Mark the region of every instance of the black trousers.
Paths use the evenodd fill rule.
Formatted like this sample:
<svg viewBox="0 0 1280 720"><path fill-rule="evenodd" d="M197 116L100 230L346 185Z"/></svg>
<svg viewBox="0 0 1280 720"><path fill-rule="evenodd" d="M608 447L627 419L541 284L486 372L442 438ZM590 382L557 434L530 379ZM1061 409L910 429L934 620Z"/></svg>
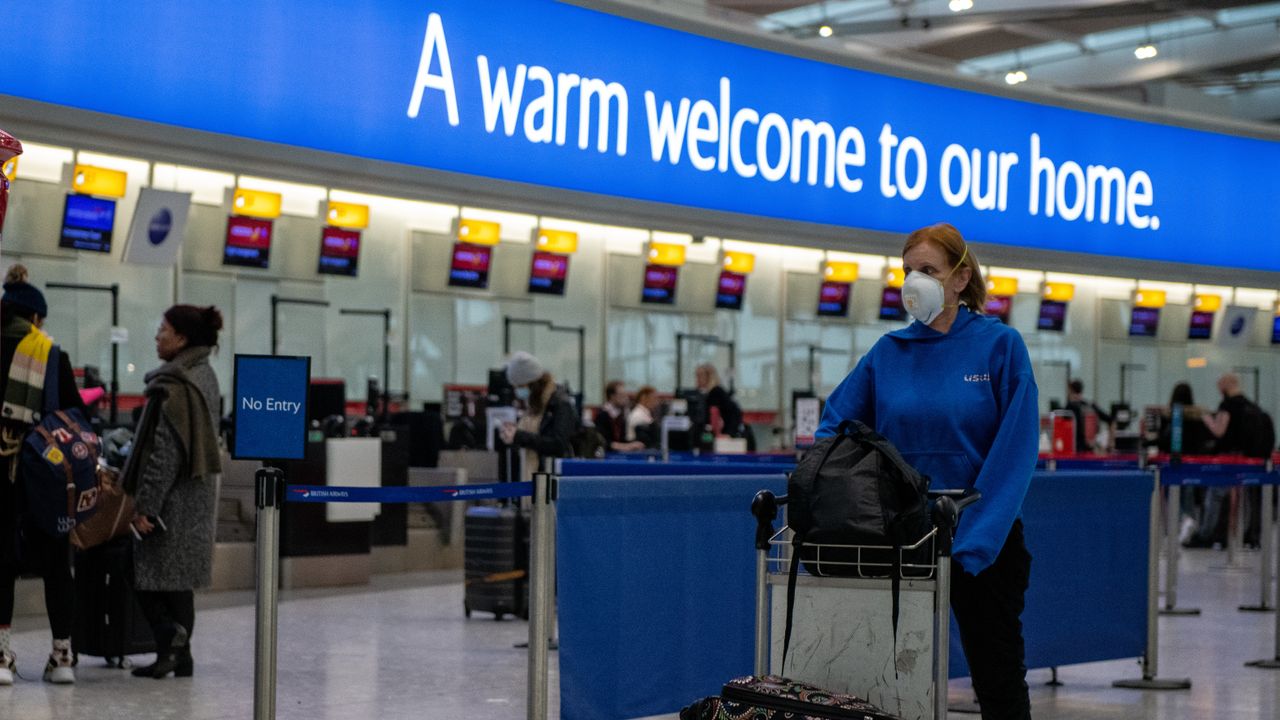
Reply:
<svg viewBox="0 0 1280 720"><path fill-rule="evenodd" d="M14 557L0 562L0 626L11 625L15 607L15 584L23 567L42 576L44 584L44 599L52 636L56 639L71 638L75 614L75 589L72 571L69 538L65 536L55 538L36 530L27 530L21 541L22 569ZM5 522L0 522L5 532L11 532L13 527ZM8 482L7 478L0 478L2 482Z"/></svg>
<svg viewBox="0 0 1280 720"><path fill-rule="evenodd" d="M194 593L190 590L184 591L137 591L136 596L139 604L151 627L161 652L167 650L176 630L174 625L179 625L187 631L188 637L193 633L195 612L194 607Z"/></svg>
<svg viewBox="0 0 1280 720"><path fill-rule="evenodd" d="M1020 617L1029 580L1031 557L1025 546L1022 523L1016 520L1002 549L993 565L976 576L966 573L958 562L953 562L951 601L983 720L1029 720L1031 716L1026 675L1024 642Z"/></svg>

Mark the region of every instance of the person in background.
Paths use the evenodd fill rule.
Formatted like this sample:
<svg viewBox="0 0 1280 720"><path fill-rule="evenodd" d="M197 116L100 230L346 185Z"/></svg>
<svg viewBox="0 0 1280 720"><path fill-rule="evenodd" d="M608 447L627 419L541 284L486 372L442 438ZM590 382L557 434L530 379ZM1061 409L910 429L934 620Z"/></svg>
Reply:
<svg viewBox="0 0 1280 720"><path fill-rule="evenodd" d="M525 449L524 473L526 477L539 467L542 459L568 457L572 455L572 438L577 426L576 411L567 391L557 385L552 374L544 369L535 356L519 350L511 356L505 368L506 377L515 390L516 400L523 406L525 413L516 424L506 422L500 430L500 439L506 444Z"/></svg>
<svg viewBox="0 0 1280 720"><path fill-rule="evenodd" d="M1179 455L1210 455L1215 451L1215 439L1205 422L1206 412L1195 404L1191 386L1184 381L1174 386L1168 407L1164 412L1158 444L1161 452L1167 454L1172 453L1173 417L1175 407L1181 407L1181 444L1179 450ZM1201 523L1204 498L1204 488L1188 486L1182 488L1180 495L1181 511L1180 542L1188 547Z"/></svg>
<svg viewBox="0 0 1280 720"><path fill-rule="evenodd" d="M708 415L713 408L718 411L721 427L715 428L713 422L708 418L717 434L736 438L744 436L743 415L741 408L731 395L721 384L718 372L712 363L703 363L696 368L695 377L697 390L705 396Z"/></svg>
<svg viewBox="0 0 1280 720"><path fill-rule="evenodd" d="M57 409L82 408L69 357L41 328L49 312L43 294L27 281L28 273L23 265L14 265L7 271L0 307L2 338L0 345L0 386L4 404L0 416L0 686L13 685L17 663L11 648L11 626L14 614L16 580L23 567L38 572L43 580L45 605L53 640L52 649L43 674L44 681L62 684L75 682L72 636L75 614L75 592L68 535L53 537L35 528L25 527L22 518L22 479L18 474L18 460L23 441L45 407L46 372L57 373ZM49 367L49 357L56 352L57 365ZM23 558L17 555L21 536Z"/></svg>
<svg viewBox="0 0 1280 720"><path fill-rule="evenodd" d="M624 452L644 449L644 444L627 438L627 427L628 395L625 385L622 381L615 380L609 382L605 388L605 403L598 409L593 419L596 431L602 436L607 452Z"/></svg>
<svg viewBox="0 0 1280 720"><path fill-rule="evenodd" d="M1111 423L1111 417L1094 403L1086 399L1083 394L1084 386L1081 379L1072 379L1068 385L1068 391L1066 409L1073 413L1075 418L1076 440L1077 453L1092 452L1095 448L1095 437L1088 437L1085 420L1087 414L1091 413L1095 415L1099 423L1106 424Z"/></svg>
<svg viewBox="0 0 1280 720"><path fill-rule="evenodd" d="M122 481L126 489L133 489L135 513L132 524L141 539L135 542L134 565L136 596L155 637L158 652L154 663L133 669L133 676L157 678L192 676L194 667L191 645L195 616L193 591L210 584L215 531L217 477L222 470L218 434L219 384L209 360L224 322L217 308L176 305L166 310L155 338L157 355L164 364L145 375L147 400Z"/></svg>
<svg viewBox="0 0 1280 720"><path fill-rule="evenodd" d="M1020 512L1037 461L1039 424L1038 392L1026 345L1017 330L981 313L987 291L977 259L957 229L947 223L912 231L903 247L904 305L916 322L882 337L829 397L816 435L833 436L844 421L860 420L895 444L907 462L932 479L936 488L980 490L982 497L961 516L954 543L951 600L983 719L1030 719L1021 615L1030 576L1031 558L1024 541Z"/></svg>
<svg viewBox="0 0 1280 720"><path fill-rule="evenodd" d="M1239 374L1227 372L1220 377L1217 384L1222 400L1216 413L1206 416L1205 423L1217 442L1216 453L1240 455L1262 459L1269 458L1274 445L1274 429L1263 425L1269 423L1262 409L1242 393ZM1229 503L1230 488L1209 488L1206 493L1203 524L1191 542L1192 546L1209 547L1216 543L1225 546L1227 540L1229 513L1224 511ZM1256 547L1259 539L1258 527L1260 523L1260 488L1247 488L1244 496L1246 509L1241 515L1245 524L1245 543ZM1258 448L1258 438L1264 435L1269 437L1260 444L1267 445L1265 449Z"/></svg>
<svg viewBox="0 0 1280 720"><path fill-rule="evenodd" d="M644 448L656 448L659 444L657 428L657 413L660 403L657 391L653 386L644 385L637 392L634 405L627 417L626 434L626 440L641 443Z"/></svg>

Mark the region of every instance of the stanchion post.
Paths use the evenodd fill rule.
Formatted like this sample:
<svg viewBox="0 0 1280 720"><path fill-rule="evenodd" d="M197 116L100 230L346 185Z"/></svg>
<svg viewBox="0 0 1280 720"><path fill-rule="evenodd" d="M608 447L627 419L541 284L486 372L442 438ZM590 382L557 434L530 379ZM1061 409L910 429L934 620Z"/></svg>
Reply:
<svg viewBox="0 0 1280 720"><path fill-rule="evenodd" d="M1272 540L1274 516L1273 499L1275 488L1272 484L1263 484L1261 491L1260 526L1259 530L1260 564L1260 602L1256 605L1243 605L1238 608L1246 612L1270 612L1276 609L1271 596L1273 542Z"/></svg>
<svg viewBox="0 0 1280 720"><path fill-rule="evenodd" d="M256 554L257 574L255 649L254 720L273 720L276 716L276 674L279 536L278 517L283 495L283 473L278 467L263 467L256 472L255 481L257 516Z"/></svg>
<svg viewBox="0 0 1280 720"><path fill-rule="evenodd" d="M1166 526L1166 541L1165 606L1159 611L1159 615L1182 616L1200 615L1200 608L1177 608L1178 565L1180 554L1179 524L1181 519L1180 507L1181 503L1181 485L1172 484L1167 487Z"/></svg>
<svg viewBox="0 0 1280 720"><path fill-rule="evenodd" d="M1245 666L1267 669L1280 669L1280 612L1276 612L1273 658L1245 662ZM1270 544L1273 539L1274 529L1269 525L1264 524L1260 541L1264 546ZM1276 577L1280 577L1280 547L1273 554L1275 565L1273 569Z"/></svg>
<svg viewBox="0 0 1280 720"><path fill-rule="evenodd" d="M936 586L935 609L947 608L945 612L935 612L934 625L935 660L934 695L934 720L946 720L948 713L949 647L950 616L949 603L951 580L950 576L951 568L950 550L946 556L942 558L943 562L938 562L936 569Z"/></svg>
<svg viewBox="0 0 1280 720"><path fill-rule="evenodd" d="M1143 677L1138 679L1128 679L1113 681L1113 687L1130 689L1161 690L1190 689L1191 683L1190 678L1172 679L1162 679L1158 677L1158 630L1159 544L1161 483L1158 469L1153 472L1154 481L1149 511L1148 548L1147 609L1147 633L1146 648L1142 659Z"/></svg>
<svg viewBox="0 0 1280 720"><path fill-rule="evenodd" d="M542 471L533 474L533 505L531 522L530 597L527 720L546 720L548 716L549 682L548 652L550 624L550 608L553 601L550 573L551 563L549 522L550 518L550 495L551 475Z"/></svg>
<svg viewBox="0 0 1280 720"><path fill-rule="evenodd" d="M768 674L769 659L770 621L767 575L768 549L757 549L756 572L754 675L763 676Z"/></svg>

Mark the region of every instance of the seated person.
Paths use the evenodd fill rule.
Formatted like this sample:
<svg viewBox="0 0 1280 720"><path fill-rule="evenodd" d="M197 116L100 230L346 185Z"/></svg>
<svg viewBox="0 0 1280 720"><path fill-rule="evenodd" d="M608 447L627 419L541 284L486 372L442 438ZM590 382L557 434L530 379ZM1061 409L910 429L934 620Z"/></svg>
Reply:
<svg viewBox="0 0 1280 720"><path fill-rule="evenodd" d="M646 384L638 390L633 407L627 417L626 426L626 440L632 442L638 442L647 448L656 448L660 445L657 414L660 403L656 389Z"/></svg>
<svg viewBox="0 0 1280 720"><path fill-rule="evenodd" d="M606 452L620 452L644 449L644 444L627 438L627 422L628 396L625 385L622 381L615 380L608 383L605 389L605 402L594 416L595 429L601 436Z"/></svg>

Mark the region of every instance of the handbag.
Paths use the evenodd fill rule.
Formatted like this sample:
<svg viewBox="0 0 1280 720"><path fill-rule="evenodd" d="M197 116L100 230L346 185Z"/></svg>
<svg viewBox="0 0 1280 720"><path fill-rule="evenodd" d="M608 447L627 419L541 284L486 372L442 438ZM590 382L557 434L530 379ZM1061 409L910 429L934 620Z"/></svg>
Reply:
<svg viewBox="0 0 1280 720"><path fill-rule="evenodd" d="M98 473L97 507L95 513L85 521L75 524L70 533L70 543L82 551L95 547L115 538L129 533L134 513L134 501L124 490L121 475L113 469L100 467Z"/></svg>

